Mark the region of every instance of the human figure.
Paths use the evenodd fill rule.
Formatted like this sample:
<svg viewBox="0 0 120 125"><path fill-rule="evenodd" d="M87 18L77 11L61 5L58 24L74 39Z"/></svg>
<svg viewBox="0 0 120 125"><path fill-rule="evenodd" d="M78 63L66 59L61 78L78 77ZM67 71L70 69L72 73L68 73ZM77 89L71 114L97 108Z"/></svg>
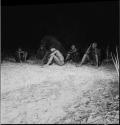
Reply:
<svg viewBox="0 0 120 125"><path fill-rule="evenodd" d="M37 51L37 59L42 59L44 56L46 51L46 47L45 49L44 45L40 45L39 49Z"/></svg>
<svg viewBox="0 0 120 125"><path fill-rule="evenodd" d="M66 61L70 60L71 61L76 61L76 57L78 56L77 50L75 46L76 45L72 45L71 48L70 52L69 50L66 57Z"/></svg>
<svg viewBox="0 0 120 125"><path fill-rule="evenodd" d="M19 62L25 61L25 63L28 55L28 52L26 51L24 51L20 48L19 47L17 52L16 50L18 61Z"/></svg>
<svg viewBox="0 0 120 125"><path fill-rule="evenodd" d="M98 52L97 43L93 43L92 46L91 53L91 57L90 58L91 64L96 65L98 66L99 64L99 59L98 55L99 57Z"/></svg>
<svg viewBox="0 0 120 125"><path fill-rule="evenodd" d="M81 65L86 61L90 61L91 64L98 66L100 65L100 60L99 62L100 58L100 49L97 48L97 43L95 42L93 43L91 44L93 45L90 45L83 57L80 65Z"/></svg>
<svg viewBox="0 0 120 125"><path fill-rule="evenodd" d="M51 52L50 57L46 65L48 66L49 65L55 62L56 63L59 65L64 65L64 58L61 52L58 50L54 48L51 48L50 50Z"/></svg>
<svg viewBox="0 0 120 125"><path fill-rule="evenodd" d="M25 62L27 61L28 53L27 51L24 51L23 58Z"/></svg>
<svg viewBox="0 0 120 125"><path fill-rule="evenodd" d="M16 50L18 61L18 62L22 62L23 55L24 51L23 52L21 48L18 48L17 52Z"/></svg>

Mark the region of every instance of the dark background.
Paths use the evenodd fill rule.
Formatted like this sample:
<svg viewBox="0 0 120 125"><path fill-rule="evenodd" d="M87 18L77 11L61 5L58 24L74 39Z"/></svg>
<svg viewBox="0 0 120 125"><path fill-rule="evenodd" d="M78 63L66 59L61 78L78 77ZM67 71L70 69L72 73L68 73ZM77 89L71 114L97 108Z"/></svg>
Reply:
<svg viewBox="0 0 120 125"><path fill-rule="evenodd" d="M118 30L119 16L119 5L117 0L109 1L89 1L71 2L67 3L63 2L49 2L38 0L40 1L32 0L14 0L16 1L8 0L2 0L1 6L1 10L2 15L1 22L2 30L1 28L2 36L2 41L1 43L2 47L2 51L10 52L14 52L19 46L27 50L36 52L40 44L41 39L46 35L51 35L56 37L63 45L67 50L71 46L69 45L74 44L80 49L84 51L88 47L91 42L95 41L98 43L99 47L105 50L108 45L109 45L112 52L119 43L119 38L118 40L119 34Z"/></svg>

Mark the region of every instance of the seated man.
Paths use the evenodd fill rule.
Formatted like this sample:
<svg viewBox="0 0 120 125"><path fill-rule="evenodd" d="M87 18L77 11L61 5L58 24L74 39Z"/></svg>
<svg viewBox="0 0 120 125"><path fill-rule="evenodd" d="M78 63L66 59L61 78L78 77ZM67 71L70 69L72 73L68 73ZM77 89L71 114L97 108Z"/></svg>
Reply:
<svg viewBox="0 0 120 125"><path fill-rule="evenodd" d="M50 57L47 64L45 65L49 65L54 62L58 64L59 65L64 65L64 58L61 52L60 51L55 49L56 48L52 48L50 49L51 51Z"/></svg>
<svg viewBox="0 0 120 125"><path fill-rule="evenodd" d="M93 65L99 66L100 64L100 49L97 48L97 43L93 42L95 43L92 43L92 45L90 45L83 57L80 65L81 65L87 61L88 61Z"/></svg>
<svg viewBox="0 0 120 125"><path fill-rule="evenodd" d="M97 43L94 42L92 45L91 52L89 54L90 63L93 65L99 66L99 59L100 51L97 47Z"/></svg>
<svg viewBox="0 0 120 125"><path fill-rule="evenodd" d="M78 54L77 50L74 44L73 46L72 44L71 49L68 53L66 59L66 61L70 60L71 61L76 61Z"/></svg>

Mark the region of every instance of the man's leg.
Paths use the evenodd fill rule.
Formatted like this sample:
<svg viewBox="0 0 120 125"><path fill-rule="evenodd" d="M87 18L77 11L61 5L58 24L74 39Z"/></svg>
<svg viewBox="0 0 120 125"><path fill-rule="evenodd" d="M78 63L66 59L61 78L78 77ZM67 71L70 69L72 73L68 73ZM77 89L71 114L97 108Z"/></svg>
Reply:
<svg viewBox="0 0 120 125"><path fill-rule="evenodd" d="M20 52L18 56L19 58L19 62L21 63L22 62L21 58L22 60Z"/></svg>
<svg viewBox="0 0 120 125"><path fill-rule="evenodd" d="M97 68L99 65L99 61L97 53L95 56Z"/></svg>
<svg viewBox="0 0 120 125"><path fill-rule="evenodd" d="M24 60L26 63L28 54L26 51L24 54Z"/></svg>
<svg viewBox="0 0 120 125"><path fill-rule="evenodd" d="M70 54L67 54L67 56L65 60L68 61L70 57Z"/></svg>
<svg viewBox="0 0 120 125"><path fill-rule="evenodd" d="M84 54L84 55L80 64L81 65L87 60L89 60L89 58L88 54Z"/></svg>
<svg viewBox="0 0 120 125"><path fill-rule="evenodd" d="M48 63L45 65L49 65L52 61L54 57L54 55L50 56Z"/></svg>
<svg viewBox="0 0 120 125"><path fill-rule="evenodd" d="M60 65L64 65L64 61L61 61L58 57L54 55L54 59L57 64Z"/></svg>

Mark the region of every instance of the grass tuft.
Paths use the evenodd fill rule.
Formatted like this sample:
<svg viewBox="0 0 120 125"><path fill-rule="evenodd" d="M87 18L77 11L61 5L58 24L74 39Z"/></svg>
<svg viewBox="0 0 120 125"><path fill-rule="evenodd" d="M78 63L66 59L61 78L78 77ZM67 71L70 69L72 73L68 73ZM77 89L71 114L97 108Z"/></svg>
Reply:
<svg viewBox="0 0 120 125"><path fill-rule="evenodd" d="M113 62L117 72L118 78L119 76L119 61L118 52L118 48L116 46L116 55L112 53L111 54Z"/></svg>

